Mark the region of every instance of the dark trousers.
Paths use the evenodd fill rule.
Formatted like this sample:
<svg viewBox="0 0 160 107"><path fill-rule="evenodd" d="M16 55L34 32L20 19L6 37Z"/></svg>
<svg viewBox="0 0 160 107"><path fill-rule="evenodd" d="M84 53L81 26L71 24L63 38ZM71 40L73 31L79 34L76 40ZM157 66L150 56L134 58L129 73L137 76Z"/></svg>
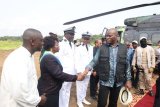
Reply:
<svg viewBox="0 0 160 107"><path fill-rule="evenodd" d="M105 86L104 86L100 84L100 86L98 98L98 103L97 107L105 107L107 104L108 96L110 92L109 100L109 104L108 107L117 107L117 102L119 94L121 87L116 87L114 86L113 88Z"/></svg>
<svg viewBox="0 0 160 107"><path fill-rule="evenodd" d="M160 72L160 63L159 61L158 65L157 69L158 67L158 72ZM160 73L159 74L160 76Z"/></svg>
<svg viewBox="0 0 160 107"><path fill-rule="evenodd" d="M160 107L160 76L156 81L156 92L154 104L154 107Z"/></svg>
<svg viewBox="0 0 160 107"><path fill-rule="evenodd" d="M137 67L136 66L137 72L134 72L132 68L131 71L131 73L132 79L131 79L133 87L137 88L138 87L139 75L139 71ZM134 76L135 74L135 78Z"/></svg>
<svg viewBox="0 0 160 107"><path fill-rule="evenodd" d="M47 97L47 100L44 106L37 106L40 107L59 107L59 93L57 91L57 93L50 95L45 96Z"/></svg>
<svg viewBox="0 0 160 107"><path fill-rule="evenodd" d="M95 76L91 75L90 78L90 96L92 97L96 96L96 92L98 87L97 84L98 86L99 79L98 75Z"/></svg>

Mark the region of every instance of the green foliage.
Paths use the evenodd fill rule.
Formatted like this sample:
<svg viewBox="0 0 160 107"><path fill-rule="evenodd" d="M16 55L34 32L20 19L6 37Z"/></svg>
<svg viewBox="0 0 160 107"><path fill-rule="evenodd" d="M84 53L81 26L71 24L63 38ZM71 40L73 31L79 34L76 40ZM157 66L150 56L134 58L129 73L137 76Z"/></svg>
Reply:
<svg viewBox="0 0 160 107"><path fill-rule="evenodd" d="M91 38L91 42L92 46L97 39L101 39L102 37L102 35L100 34L98 35L93 35Z"/></svg>
<svg viewBox="0 0 160 107"><path fill-rule="evenodd" d="M21 47L22 42L22 38L19 36L3 36L5 37L0 37L0 50L10 50L18 48L20 45Z"/></svg>
<svg viewBox="0 0 160 107"><path fill-rule="evenodd" d="M7 40L14 41L22 41L22 38L19 36L3 36L5 37L0 37L0 41L9 41Z"/></svg>
<svg viewBox="0 0 160 107"><path fill-rule="evenodd" d="M20 45L21 47L22 41L18 40L9 40L3 41L5 40L2 41L1 39L0 44L0 50L10 50L18 48Z"/></svg>

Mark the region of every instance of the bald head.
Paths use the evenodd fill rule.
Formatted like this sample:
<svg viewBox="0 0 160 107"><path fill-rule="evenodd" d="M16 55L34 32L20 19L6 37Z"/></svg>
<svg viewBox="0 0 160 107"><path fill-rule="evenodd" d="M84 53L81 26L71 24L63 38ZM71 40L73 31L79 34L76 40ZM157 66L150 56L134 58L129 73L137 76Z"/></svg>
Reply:
<svg viewBox="0 0 160 107"><path fill-rule="evenodd" d="M107 29L109 30L105 32L108 34L115 34L113 35L118 36L118 31L114 28L110 28L112 29Z"/></svg>
<svg viewBox="0 0 160 107"><path fill-rule="evenodd" d="M29 28L30 29L26 29L24 32L22 37L23 41L23 42L28 41L34 38L37 38L38 36L42 37L42 36L41 32L35 29Z"/></svg>
<svg viewBox="0 0 160 107"><path fill-rule="evenodd" d="M35 29L29 28L30 29L26 29L24 32L22 37L23 41L23 46L29 50L32 54L36 51L40 51L41 50L43 41L41 40L43 40L43 36L42 36L41 32Z"/></svg>

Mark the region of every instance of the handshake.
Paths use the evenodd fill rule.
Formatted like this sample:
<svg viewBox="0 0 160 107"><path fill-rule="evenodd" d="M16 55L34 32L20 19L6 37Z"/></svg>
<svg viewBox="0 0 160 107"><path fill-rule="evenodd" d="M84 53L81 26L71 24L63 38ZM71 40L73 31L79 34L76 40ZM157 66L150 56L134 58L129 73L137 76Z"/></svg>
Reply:
<svg viewBox="0 0 160 107"><path fill-rule="evenodd" d="M86 68L85 71L81 72L83 73L78 73L77 77L77 81L81 81L84 80L85 76L88 74L88 70Z"/></svg>

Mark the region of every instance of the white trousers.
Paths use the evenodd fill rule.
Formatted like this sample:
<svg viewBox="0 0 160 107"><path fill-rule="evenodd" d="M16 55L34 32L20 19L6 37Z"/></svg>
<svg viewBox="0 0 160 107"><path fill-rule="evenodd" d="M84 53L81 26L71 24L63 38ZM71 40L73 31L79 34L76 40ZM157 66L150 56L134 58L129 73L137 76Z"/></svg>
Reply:
<svg viewBox="0 0 160 107"><path fill-rule="evenodd" d="M83 81L76 81L76 85L77 95L77 102L81 102L85 99L88 85L89 84L90 76L91 75L87 75Z"/></svg>
<svg viewBox="0 0 160 107"><path fill-rule="evenodd" d="M72 84L72 82L65 82L62 84L62 88L60 89L59 96L59 107L69 107L70 93L71 88Z"/></svg>

